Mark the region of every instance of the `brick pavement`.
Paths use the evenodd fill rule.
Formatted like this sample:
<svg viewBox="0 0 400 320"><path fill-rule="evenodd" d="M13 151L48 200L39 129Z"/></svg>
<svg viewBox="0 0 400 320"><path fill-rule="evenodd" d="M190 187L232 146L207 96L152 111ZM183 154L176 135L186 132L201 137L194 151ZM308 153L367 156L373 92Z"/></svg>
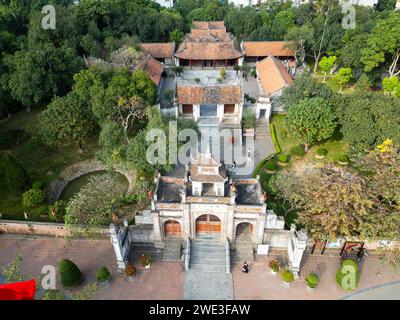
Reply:
<svg viewBox="0 0 400 320"><path fill-rule="evenodd" d="M71 259L81 270L85 278L83 285L94 282L96 278L96 271L98 267L105 266L110 270L112 278L109 288L101 289L95 295L94 299L183 299L183 282L184 278L183 263L179 262L154 262L148 272L138 267L138 273L135 280L129 281L118 275L116 268L114 251L109 240L67 240L60 238L38 238L4 235L0 235L0 271L18 255L21 255L23 259L21 265L21 273L31 276L36 276L40 274L41 268L45 265L52 265L56 267L59 260L63 258ZM61 282L57 274L57 283Z"/></svg>
<svg viewBox="0 0 400 320"><path fill-rule="evenodd" d="M4 235L0 235L0 270L12 261L16 255L20 254L23 258L21 269L21 273L38 276L43 265L50 264L56 266L58 261L63 258L68 258L75 262L81 270L85 277L85 284L94 282L96 269L101 266L106 266L112 274L112 280L108 288L100 289L94 299L183 299L183 291L185 274L182 262L154 262L149 273L139 268L137 278L131 282L119 276L116 271L115 257L111 243L107 240L67 240L59 238L39 238ZM280 275L271 275L268 265L268 259L250 264L250 272L246 274L241 273L241 264L235 264L232 271L234 299L339 299L351 294L336 286L335 275L340 262L339 257L317 256L305 256L303 262L300 278L288 288L284 287ZM366 259L361 268L360 278L358 291L378 285L400 280L400 273L395 273L389 266L383 267L375 256L371 255ZM314 292L306 290L305 278L309 272L316 272L320 278L320 282Z"/></svg>

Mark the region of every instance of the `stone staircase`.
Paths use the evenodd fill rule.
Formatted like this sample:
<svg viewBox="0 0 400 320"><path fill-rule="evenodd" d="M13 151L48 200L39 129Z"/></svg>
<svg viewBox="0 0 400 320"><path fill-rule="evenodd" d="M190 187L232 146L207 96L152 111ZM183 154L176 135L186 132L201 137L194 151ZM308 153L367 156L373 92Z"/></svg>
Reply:
<svg viewBox="0 0 400 320"><path fill-rule="evenodd" d="M151 257L153 262L154 261L161 261L163 256L163 249L159 248L156 248L153 243L134 243L131 247L130 255L129 260L132 261L139 261L141 256L143 255L147 255Z"/></svg>
<svg viewBox="0 0 400 320"><path fill-rule="evenodd" d="M245 261L248 262L254 262L254 253L252 243L250 238L248 237L237 237L235 241L234 260L235 262L242 263Z"/></svg>
<svg viewBox="0 0 400 320"><path fill-rule="evenodd" d="M166 239L163 254L163 261L179 261L181 260L181 256L182 242L181 238L175 238L171 237Z"/></svg>
<svg viewBox="0 0 400 320"><path fill-rule="evenodd" d="M258 120L256 124L255 136L255 140L265 140L265 139L270 137L271 136L270 132L269 123L264 119L260 119L262 120Z"/></svg>
<svg viewBox="0 0 400 320"><path fill-rule="evenodd" d="M203 272L208 272L226 273L226 248L224 243L212 236L204 235L192 240L191 246L190 265L190 271Z"/></svg>

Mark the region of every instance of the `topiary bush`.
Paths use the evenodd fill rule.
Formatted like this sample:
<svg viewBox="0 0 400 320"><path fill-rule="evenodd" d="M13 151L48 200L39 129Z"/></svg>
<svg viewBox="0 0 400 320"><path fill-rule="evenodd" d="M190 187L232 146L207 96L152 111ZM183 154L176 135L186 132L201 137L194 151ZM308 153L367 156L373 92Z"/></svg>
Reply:
<svg viewBox="0 0 400 320"><path fill-rule="evenodd" d="M349 259L345 259L342 263L336 274L336 281L338 285L342 288L346 290L354 290L357 288L359 275L359 271L358 264L353 260Z"/></svg>
<svg viewBox="0 0 400 320"><path fill-rule="evenodd" d="M304 156L305 152L303 147L301 145L297 145L293 147L290 150L290 154L295 157L299 157Z"/></svg>
<svg viewBox="0 0 400 320"><path fill-rule="evenodd" d="M272 160L270 160L265 163L265 168L270 171L276 171L278 168L277 164Z"/></svg>
<svg viewBox="0 0 400 320"><path fill-rule="evenodd" d="M282 163L288 163L288 157L284 155L280 155L278 158L278 161Z"/></svg>
<svg viewBox="0 0 400 320"><path fill-rule="evenodd" d="M58 267L61 278L62 285L65 287L70 287L78 285L81 281L82 279L82 275L79 269L71 260L67 259L62 259L59 263Z"/></svg>
<svg viewBox="0 0 400 320"><path fill-rule="evenodd" d="M326 156L328 152L327 149L323 148L320 148L316 150L316 155L321 156Z"/></svg>
<svg viewBox="0 0 400 320"><path fill-rule="evenodd" d="M38 189L34 189L32 188L25 192L22 197L22 201L24 208L29 209L31 209L40 206L43 202L45 198L44 192L42 190Z"/></svg>
<svg viewBox="0 0 400 320"><path fill-rule="evenodd" d="M319 280L318 276L314 273L310 273L306 279L306 282L309 288L315 288L317 285L319 281Z"/></svg>
<svg viewBox="0 0 400 320"><path fill-rule="evenodd" d="M349 157L346 155L342 155L340 157L339 155L338 161L341 163L345 163L346 165L349 161Z"/></svg>
<svg viewBox="0 0 400 320"><path fill-rule="evenodd" d="M281 276L282 276L283 281L287 283L290 283L294 281L294 277L293 273L289 270L284 270L286 271L283 271Z"/></svg>
<svg viewBox="0 0 400 320"><path fill-rule="evenodd" d="M96 275L96 277L98 281L102 282L106 282L110 280L111 276L111 275L109 271L106 267L101 267L97 270Z"/></svg>

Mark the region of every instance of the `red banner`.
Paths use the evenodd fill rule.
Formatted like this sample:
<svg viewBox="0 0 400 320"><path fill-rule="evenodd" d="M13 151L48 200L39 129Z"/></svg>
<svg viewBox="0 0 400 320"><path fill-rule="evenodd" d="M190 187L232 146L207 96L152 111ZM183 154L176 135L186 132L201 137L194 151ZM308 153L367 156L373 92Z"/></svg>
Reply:
<svg viewBox="0 0 400 320"><path fill-rule="evenodd" d="M33 300L36 292L36 283L35 279L26 281L18 282L0 285L0 300Z"/></svg>

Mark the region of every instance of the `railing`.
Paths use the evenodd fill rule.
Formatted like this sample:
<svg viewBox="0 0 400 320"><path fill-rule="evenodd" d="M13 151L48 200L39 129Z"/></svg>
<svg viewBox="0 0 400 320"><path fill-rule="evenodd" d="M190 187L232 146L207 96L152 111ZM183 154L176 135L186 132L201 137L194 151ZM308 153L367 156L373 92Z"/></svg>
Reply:
<svg viewBox="0 0 400 320"><path fill-rule="evenodd" d="M226 246L226 273L231 273L231 262L230 249L229 240L227 239L225 244Z"/></svg>
<svg viewBox="0 0 400 320"><path fill-rule="evenodd" d="M190 260L191 242L190 237L188 237L186 242L186 246L185 261L185 270L188 271L189 271L190 267Z"/></svg>

